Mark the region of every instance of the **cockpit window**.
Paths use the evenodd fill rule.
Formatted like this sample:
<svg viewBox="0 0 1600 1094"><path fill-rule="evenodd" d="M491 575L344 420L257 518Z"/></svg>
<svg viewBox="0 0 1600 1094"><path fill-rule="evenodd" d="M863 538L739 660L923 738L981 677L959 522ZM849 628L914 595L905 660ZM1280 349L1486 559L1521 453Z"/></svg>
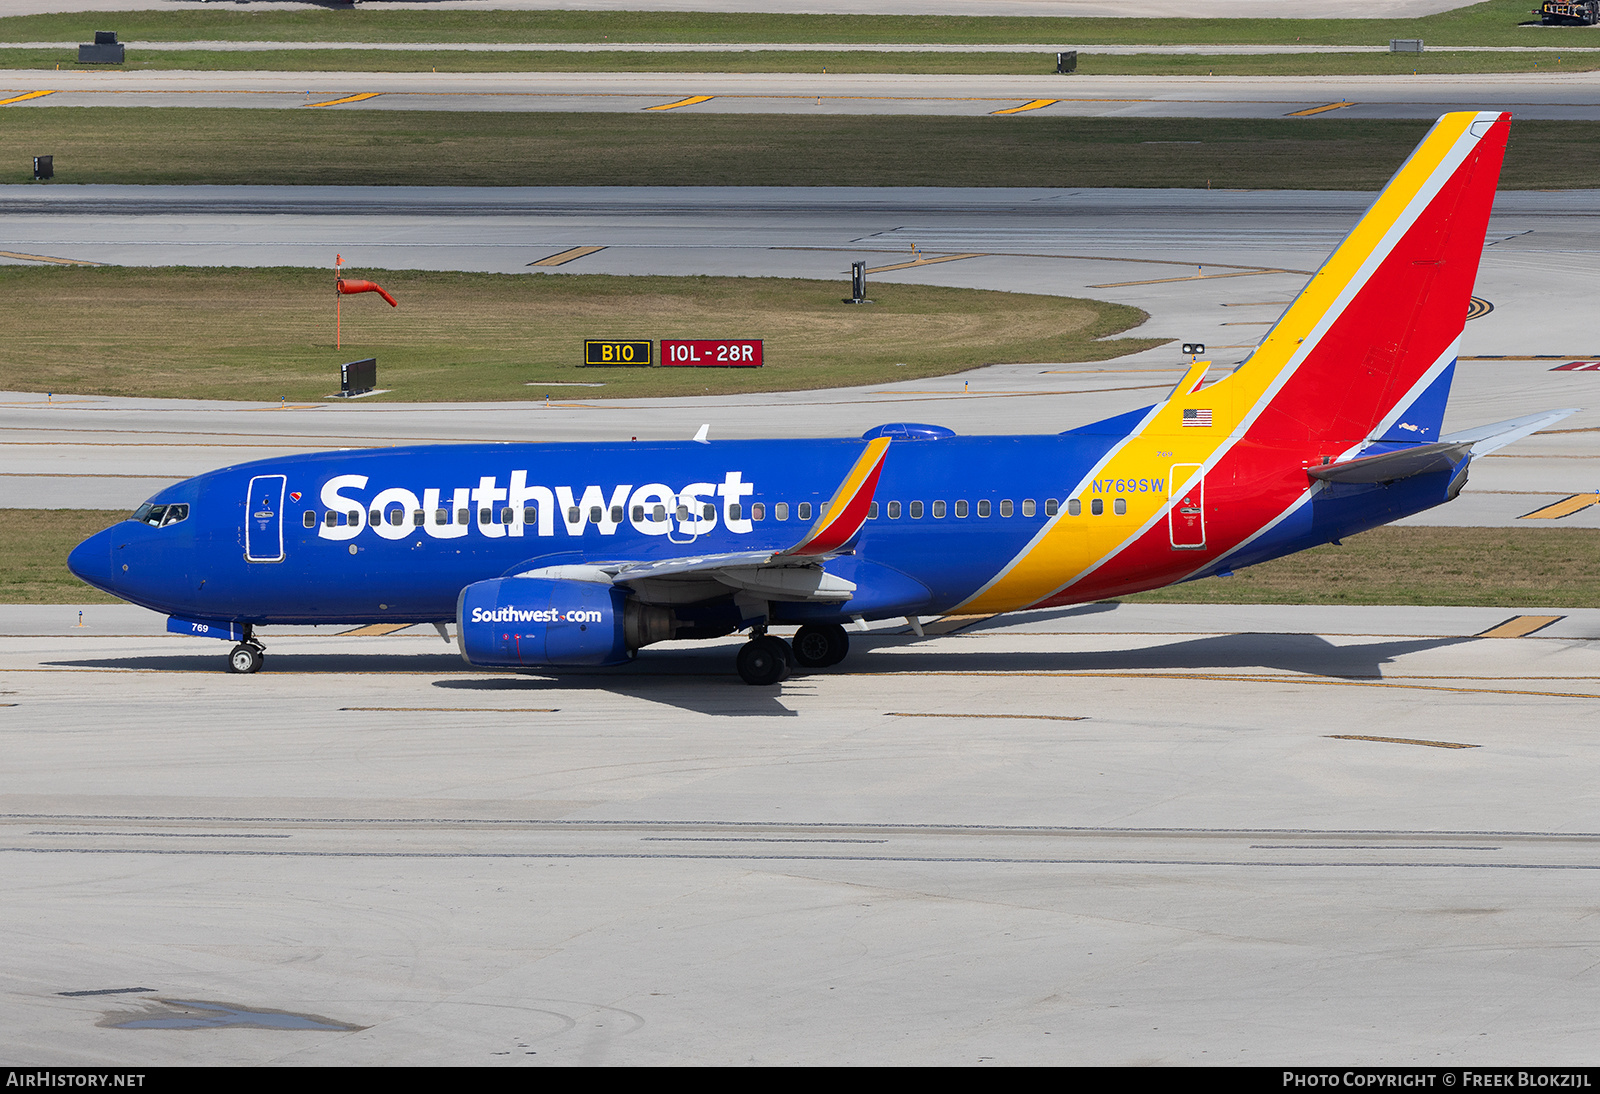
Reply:
<svg viewBox="0 0 1600 1094"><path fill-rule="evenodd" d="M163 528L186 520L189 514L189 504L161 504L145 503L139 507L129 519L147 524L153 527Z"/></svg>

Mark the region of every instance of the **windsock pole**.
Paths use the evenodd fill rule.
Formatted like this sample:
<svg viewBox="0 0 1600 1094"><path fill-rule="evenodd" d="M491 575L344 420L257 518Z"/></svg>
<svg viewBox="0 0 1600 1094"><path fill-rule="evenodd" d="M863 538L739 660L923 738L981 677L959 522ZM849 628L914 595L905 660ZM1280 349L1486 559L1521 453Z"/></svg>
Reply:
<svg viewBox="0 0 1600 1094"><path fill-rule="evenodd" d="M342 255L336 254L336 349L342 348L342 296L337 290L338 281L340 276L342 263Z"/></svg>

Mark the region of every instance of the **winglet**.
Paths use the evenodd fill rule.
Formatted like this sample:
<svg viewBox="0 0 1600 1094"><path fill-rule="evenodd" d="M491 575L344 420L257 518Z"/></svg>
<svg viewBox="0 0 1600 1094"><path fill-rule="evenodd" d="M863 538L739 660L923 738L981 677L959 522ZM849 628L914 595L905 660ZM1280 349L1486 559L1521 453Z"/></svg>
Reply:
<svg viewBox="0 0 1600 1094"><path fill-rule="evenodd" d="M709 422L701 425L693 438L694 441L700 443L708 443Z"/></svg>
<svg viewBox="0 0 1600 1094"><path fill-rule="evenodd" d="M890 440L887 436L871 440L814 524L799 542L775 557L820 556L836 552L856 537L867 518Z"/></svg>

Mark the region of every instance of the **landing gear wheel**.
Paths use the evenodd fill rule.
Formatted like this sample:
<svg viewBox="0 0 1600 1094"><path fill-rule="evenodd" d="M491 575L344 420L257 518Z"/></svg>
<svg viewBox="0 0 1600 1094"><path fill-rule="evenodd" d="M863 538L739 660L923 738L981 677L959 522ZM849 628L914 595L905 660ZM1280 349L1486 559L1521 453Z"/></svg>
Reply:
<svg viewBox="0 0 1600 1094"><path fill-rule="evenodd" d="M802 666L809 668L826 668L840 663L848 653L849 644L847 634L843 627L837 624L816 625L808 624L800 628L795 636L793 644L795 660Z"/></svg>
<svg viewBox="0 0 1600 1094"><path fill-rule="evenodd" d="M228 669L231 673L242 674L250 674L259 671L263 664L264 654L261 648L253 645L240 643L231 651L228 661Z"/></svg>
<svg viewBox="0 0 1600 1094"><path fill-rule="evenodd" d="M790 674L790 652L786 643L779 639L763 635L753 638L740 649L736 659L736 666L740 676L747 684L758 686L772 686L782 682Z"/></svg>

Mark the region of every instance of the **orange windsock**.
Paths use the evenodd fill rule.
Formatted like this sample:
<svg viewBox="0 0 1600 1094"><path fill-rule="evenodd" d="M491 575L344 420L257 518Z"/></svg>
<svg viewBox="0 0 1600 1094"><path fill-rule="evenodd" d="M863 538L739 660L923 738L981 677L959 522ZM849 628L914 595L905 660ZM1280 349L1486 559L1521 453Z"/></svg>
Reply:
<svg viewBox="0 0 1600 1094"><path fill-rule="evenodd" d="M382 296L392 307L397 307L397 301L379 285L367 280L338 278L336 282L336 292L343 295L371 292L375 292Z"/></svg>

